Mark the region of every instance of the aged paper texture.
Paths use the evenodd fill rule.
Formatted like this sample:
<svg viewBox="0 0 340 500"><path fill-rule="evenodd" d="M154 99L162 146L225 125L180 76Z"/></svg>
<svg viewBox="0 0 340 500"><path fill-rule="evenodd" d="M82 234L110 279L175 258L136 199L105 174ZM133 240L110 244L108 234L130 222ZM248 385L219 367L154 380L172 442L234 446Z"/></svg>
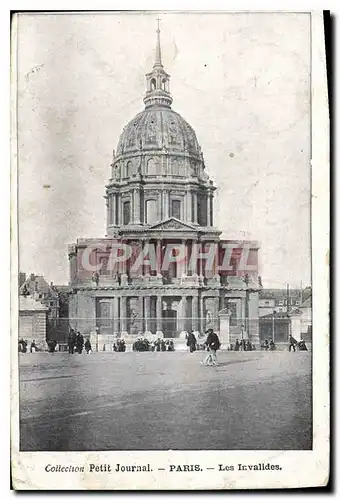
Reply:
<svg viewBox="0 0 340 500"><path fill-rule="evenodd" d="M328 282L329 200L329 116L322 12L125 12L22 12L13 17L11 67L12 238L11 293L11 453L13 486L19 490L176 490L287 488L327 485L329 470L329 286Z"/></svg>

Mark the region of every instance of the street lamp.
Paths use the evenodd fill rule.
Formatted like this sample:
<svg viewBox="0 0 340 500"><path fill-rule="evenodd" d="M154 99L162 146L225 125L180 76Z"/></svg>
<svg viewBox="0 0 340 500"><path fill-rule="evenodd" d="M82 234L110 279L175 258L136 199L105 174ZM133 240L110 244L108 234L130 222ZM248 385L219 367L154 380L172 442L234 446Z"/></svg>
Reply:
<svg viewBox="0 0 340 500"><path fill-rule="evenodd" d="M243 280L246 285L246 289L245 294L246 292L245 309L245 322L247 338L249 339L249 291L248 287L250 280L248 273L244 276Z"/></svg>
<svg viewBox="0 0 340 500"><path fill-rule="evenodd" d="M277 311L274 308L273 312L272 321L272 340L274 344L275 342L275 316Z"/></svg>

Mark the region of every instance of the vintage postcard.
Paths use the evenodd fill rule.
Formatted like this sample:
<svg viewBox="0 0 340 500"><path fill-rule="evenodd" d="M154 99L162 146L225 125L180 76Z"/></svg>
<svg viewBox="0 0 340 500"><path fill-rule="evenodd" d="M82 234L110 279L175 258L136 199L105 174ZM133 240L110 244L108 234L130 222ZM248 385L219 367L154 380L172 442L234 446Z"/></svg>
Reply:
<svg viewBox="0 0 340 500"><path fill-rule="evenodd" d="M328 323L329 159L329 123L323 17L319 12L116 11L112 12L23 12L13 16L11 65L12 187L11 455L13 487L18 490L177 490L291 488L327 485L329 473L329 327Z"/></svg>

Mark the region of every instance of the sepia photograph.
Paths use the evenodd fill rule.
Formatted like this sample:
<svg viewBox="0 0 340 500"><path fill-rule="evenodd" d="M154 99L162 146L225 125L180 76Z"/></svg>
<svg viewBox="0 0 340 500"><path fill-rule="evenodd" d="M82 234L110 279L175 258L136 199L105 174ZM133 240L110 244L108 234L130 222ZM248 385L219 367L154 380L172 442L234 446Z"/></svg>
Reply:
<svg viewBox="0 0 340 500"><path fill-rule="evenodd" d="M73 456L65 462L55 458L41 462L50 482L68 471L65 481L80 485L82 475L133 473L150 474L191 473L234 474L233 482L246 471L282 471L278 453L315 451L315 399L319 398L313 382L315 345L329 332L313 329L315 286L313 270L312 149L312 43L313 25L311 12L189 12L163 11L66 12L22 12L15 16L15 66L11 66L16 88L15 151L16 190L17 266L12 264L17 320L11 332L17 387L17 456L43 456L43 452L54 452L54 457ZM167 459L155 466L145 455L144 461L133 460L133 452L200 452L267 451L267 458L231 461L232 453L206 466L191 459ZM82 460L67 452L116 452L113 461Z"/></svg>

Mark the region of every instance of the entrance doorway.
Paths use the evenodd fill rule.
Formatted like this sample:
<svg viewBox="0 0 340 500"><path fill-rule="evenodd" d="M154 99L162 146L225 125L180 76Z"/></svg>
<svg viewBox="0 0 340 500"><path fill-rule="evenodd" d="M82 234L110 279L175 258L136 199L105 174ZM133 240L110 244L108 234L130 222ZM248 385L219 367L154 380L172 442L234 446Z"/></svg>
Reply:
<svg viewBox="0 0 340 500"><path fill-rule="evenodd" d="M163 334L165 338L173 338L177 336L177 312L173 310L169 309L165 309L167 310L163 310Z"/></svg>

